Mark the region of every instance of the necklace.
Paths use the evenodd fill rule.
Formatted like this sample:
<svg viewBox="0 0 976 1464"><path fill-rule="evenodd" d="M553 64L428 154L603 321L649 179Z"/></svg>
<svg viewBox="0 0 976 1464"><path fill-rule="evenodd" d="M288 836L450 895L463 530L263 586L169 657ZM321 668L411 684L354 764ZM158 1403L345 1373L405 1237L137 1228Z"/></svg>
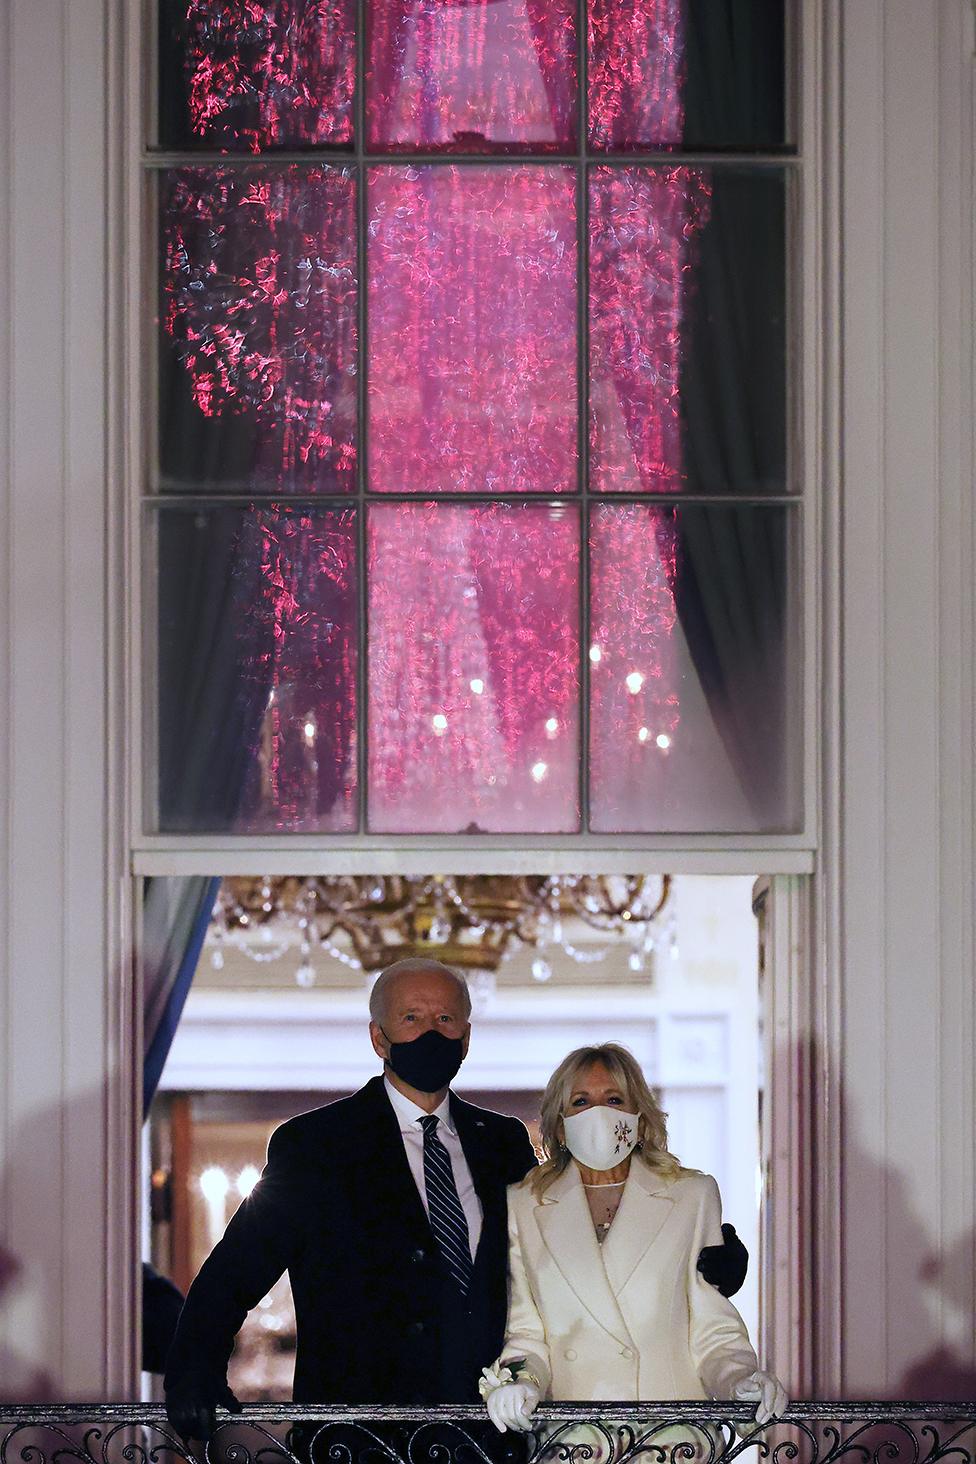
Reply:
<svg viewBox="0 0 976 1464"><path fill-rule="evenodd" d="M598 1242L602 1243L608 1233L622 1198L622 1193L599 1195L595 1191L609 1190L622 1191L626 1181L583 1183L587 1193L586 1197Z"/></svg>

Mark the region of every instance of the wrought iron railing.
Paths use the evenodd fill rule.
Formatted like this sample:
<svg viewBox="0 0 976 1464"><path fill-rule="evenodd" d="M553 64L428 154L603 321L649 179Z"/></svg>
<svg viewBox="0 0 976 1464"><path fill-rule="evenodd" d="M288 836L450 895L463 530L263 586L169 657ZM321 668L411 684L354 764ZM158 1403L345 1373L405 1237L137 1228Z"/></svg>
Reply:
<svg viewBox="0 0 976 1464"><path fill-rule="evenodd" d="M975 1464L976 1403L796 1403L775 1421L757 1427L751 1406L692 1402L682 1403L544 1405L538 1410L534 1435L497 1435L480 1407L390 1407L306 1408L282 1404L249 1405L239 1416L218 1411L216 1428L210 1444L186 1446L172 1430L161 1407L152 1405L0 1405L0 1464L168 1464L172 1461L219 1464L498 1464L515 1460L530 1464L727 1464L745 1454L744 1464L767 1458L775 1464L927 1464Z"/></svg>

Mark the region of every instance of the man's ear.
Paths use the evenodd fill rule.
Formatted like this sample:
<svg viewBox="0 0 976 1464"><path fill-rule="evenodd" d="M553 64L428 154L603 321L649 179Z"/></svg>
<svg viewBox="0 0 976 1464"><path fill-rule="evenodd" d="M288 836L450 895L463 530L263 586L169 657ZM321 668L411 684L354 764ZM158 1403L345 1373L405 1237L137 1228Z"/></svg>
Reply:
<svg viewBox="0 0 976 1464"><path fill-rule="evenodd" d="M462 1058L466 1057L469 1047L471 1031L471 1024L469 1020L462 1037Z"/></svg>
<svg viewBox="0 0 976 1464"><path fill-rule="evenodd" d="M369 1033L374 1052L386 1062L389 1056L389 1044L379 1025L371 1020L369 1024Z"/></svg>

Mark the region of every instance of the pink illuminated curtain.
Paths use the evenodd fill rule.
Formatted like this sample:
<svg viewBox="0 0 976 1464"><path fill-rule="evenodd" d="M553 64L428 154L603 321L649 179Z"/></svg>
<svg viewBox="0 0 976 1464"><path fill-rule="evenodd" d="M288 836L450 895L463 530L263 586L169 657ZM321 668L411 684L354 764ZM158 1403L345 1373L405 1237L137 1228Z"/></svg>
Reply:
<svg viewBox="0 0 976 1464"><path fill-rule="evenodd" d="M259 832L292 829L347 831L356 828L357 598L354 510L270 505L162 510L159 525L160 826L163 830Z"/></svg>
<svg viewBox="0 0 976 1464"><path fill-rule="evenodd" d="M700 169L619 167L590 169L589 333L590 483L592 492L679 493L685 482L681 384L684 307L697 235L708 218L709 184ZM626 805L626 779L637 775L645 740L674 739L681 717L674 632L678 616L674 591L683 566L673 511L595 509L590 542L596 570L591 637L595 661L591 671L591 788L617 788L619 800ZM681 98L683 63L682 0L592 0L588 10L590 142L606 150L680 142L684 120Z"/></svg>
<svg viewBox="0 0 976 1464"><path fill-rule="evenodd" d="M575 185L571 168L509 165L451 166L376 168L369 179L369 485L372 491L570 493L577 487Z"/></svg>
<svg viewBox="0 0 976 1464"><path fill-rule="evenodd" d="M188 141L223 150L259 152L274 148L349 144L352 139L352 117L355 76L355 0L184 0L163 5L164 18L170 12L169 26L181 36Z"/></svg>
<svg viewBox="0 0 976 1464"><path fill-rule="evenodd" d="M685 298L691 279L697 237L708 218L711 189L706 173L694 168L606 168L592 169L590 181L590 447L591 489L596 492L679 492L685 483L681 385L682 361L687 345L684 332Z"/></svg>
<svg viewBox="0 0 976 1464"><path fill-rule="evenodd" d="M161 624L161 820L169 829L344 830L356 827L357 565L349 513L280 504L282 495L349 495L357 488L359 370L368 372L370 493L537 495L531 505L369 504L369 818L376 831L566 832L577 829L578 508L539 501L573 494L577 475L577 289L589 290L589 488L604 497L753 492L782 487L760 451L767 417L754 318L759 289L743 283L755 219L719 187L720 168L622 165L589 168L589 280L577 279L575 170L557 155L575 147L578 118L574 0L514 0L523 76L545 108L545 137L519 138L528 107L509 74L476 50L493 0L392 0L367 6L367 145L480 153L537 147L553 160L384 165L366 169L367 281L357 280L356 179L343 166L254 164L172 168L161 173L161 492L240 495L248 508L206 509L193 533L192 516L160 511L162 552L172 554ZM643 678L638 696L593 674L591 723L674 738L681 726L675 635L682 630L713 716L761 823L777 820L770 759L749 723L750 708L779 670L784 632L784 548L747 513L630 514L620 498L601 527L605 571L593 635ZM230 150L350 144L353 6L294 0L184 0L193 139ZM682 144L687 61L686 0L590 0L588 41L591 145L603 153ZM453 104L450 82L463 74L469 97L486 86L486 131ZM358 288L368 289L369 353L357 341Z"/></svg>
<svg viewBox="0 0 976 1464"><path fill-rule="evenodd" d="M369 823L380 832L574 832L579 825L578 678L579 515L576 506L402 503L372 506L369 511Z"/></svg>
<svg viewBox="0 0 976 1464"><path fill-rule="evenodd" d="M662 148L682 142L685 118L681 95L685 69L684 16L687 0L588 0L589 94L589 128L591 145L598 150L617 151Z"/></svg>
<svg viewBox="0 0 976 1464"><path fill-rule="evenodd" d="M522 4L495 5L494 0L444 0L433 6L418 0L395 0L367 8L366 124L368 145L373 149L396 148L535 148L569 152L575 148L577 123L576 12L575 0L523 0ZM537 78L547 103L546 136L542 136L531 102L532 81Z"/></svg>
<svg viewBox="0 0 976 1464"><path fill-rule="evenodd" d="M216 480L238 489L349 492L356 486L356 321L355 182L346 169L255 165L241 168L183 168L163 175L161 205L163 236L161 307L163 339L163 472L177 489Z"/></svg>

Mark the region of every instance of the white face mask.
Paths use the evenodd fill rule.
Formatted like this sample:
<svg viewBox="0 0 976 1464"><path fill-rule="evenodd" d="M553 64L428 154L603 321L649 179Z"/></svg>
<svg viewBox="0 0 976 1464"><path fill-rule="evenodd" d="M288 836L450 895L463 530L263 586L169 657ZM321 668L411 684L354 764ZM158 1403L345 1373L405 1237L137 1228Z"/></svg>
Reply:
<svg viewBox="0 0 976 1464"><path fill-rule="evenodd" d="M608 1170L620 1163L631 1153L638 1141L639 1115L606 1105L597 1105L563 1118L566 1145L572 1154L580 1163L593 1170Z"/></svg>

